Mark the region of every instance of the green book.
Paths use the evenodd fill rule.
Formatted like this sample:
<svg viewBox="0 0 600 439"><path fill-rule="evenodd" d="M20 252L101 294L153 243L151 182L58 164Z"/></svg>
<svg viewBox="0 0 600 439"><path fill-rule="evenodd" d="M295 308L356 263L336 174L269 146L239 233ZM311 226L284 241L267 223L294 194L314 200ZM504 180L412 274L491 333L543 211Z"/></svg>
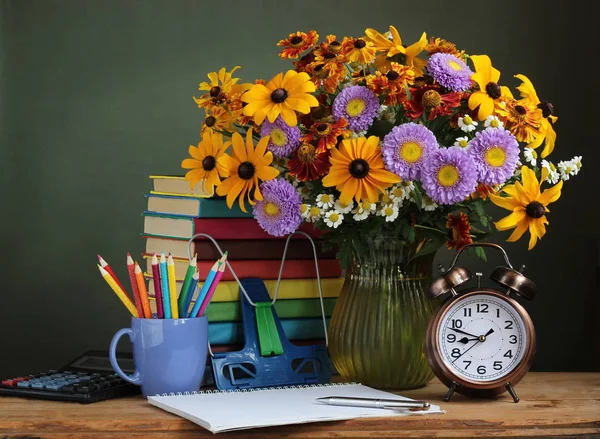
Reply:
<svg viewBox="0 0 600 439"><path fill-rule="evenodd" d="M275 304L275 309L280 319L304 318L313 318L321 316L321 308L319 299L289 299L285 300L278 300ZM209 322L224 322L241 321L241 316L240 301L233 302L211 302L207 308L205 314L208 318ZM326 317L331 317L337 298L324 298L323 302Z"/></svg>

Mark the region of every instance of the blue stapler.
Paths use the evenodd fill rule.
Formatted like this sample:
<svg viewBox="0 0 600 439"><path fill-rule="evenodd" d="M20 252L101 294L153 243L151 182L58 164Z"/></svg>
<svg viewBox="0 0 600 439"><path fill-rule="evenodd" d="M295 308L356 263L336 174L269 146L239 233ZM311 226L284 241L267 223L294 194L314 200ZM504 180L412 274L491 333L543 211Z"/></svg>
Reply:
<svg viewBox="0 0 600 439"><path fill-rule="evenodd" d="M254 306L248 301L244 294L240 294L245 343L244 347L241 351L215 353L211 359L216 385L219 390L233 390L251 388L322 384L328 383L332 375L327 349L325 345L296 346L287 339L263 281L258 278L240 279L242 284Z"/></svg>

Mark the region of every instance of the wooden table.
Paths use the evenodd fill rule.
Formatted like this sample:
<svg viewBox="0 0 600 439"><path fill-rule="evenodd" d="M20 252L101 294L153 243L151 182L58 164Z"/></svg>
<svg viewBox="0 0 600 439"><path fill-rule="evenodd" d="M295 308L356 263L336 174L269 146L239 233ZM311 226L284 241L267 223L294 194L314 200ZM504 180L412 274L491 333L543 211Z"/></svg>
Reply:
<svg viewBox="0 0 600 439"><path fill-rule="evenodd" d="M444 387L436 380L422 389L401 392L408 397L427 400L442 407L447 413L440 415L368 419L277 427L218 434L218 438L238 437L263 438L279 437L296 438L330 438L335 437L352 438L433 437L437 438L466 437L556 437L561 436L600 437L600 373L529 373L517 387L521 402L516 405L507 394L495 400L474 400L456 394L450 403L443 403ZM0 397L0 438L161 438L190 438L213 437L211 433L193 423L149 405L142 397L118 399L85 405L14 398Z"/></svg>

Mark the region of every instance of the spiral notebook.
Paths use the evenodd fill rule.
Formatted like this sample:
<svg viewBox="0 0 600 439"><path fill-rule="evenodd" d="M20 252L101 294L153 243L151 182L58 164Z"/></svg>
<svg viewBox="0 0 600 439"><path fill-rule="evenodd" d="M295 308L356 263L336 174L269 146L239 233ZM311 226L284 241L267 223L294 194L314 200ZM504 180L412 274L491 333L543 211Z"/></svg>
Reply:
<svg viewBox="0 0 600 439"><path fill-rule="evenodd" d="M409 400L391 393L377 390L355 383L336 384L303 386L282 388L254 389L243 391L224 392L216 391L195 392L188 394L174 394L153 396L148 398L149 403L160 408L189 420L205 428L214 433L237 430L282 425L342 420L370 417L382 417L437 414L444 413L439 406L432 405L428 411L410 411L406 409L390 410L326 405L316 401L317 397L336 396Z"/></svg>

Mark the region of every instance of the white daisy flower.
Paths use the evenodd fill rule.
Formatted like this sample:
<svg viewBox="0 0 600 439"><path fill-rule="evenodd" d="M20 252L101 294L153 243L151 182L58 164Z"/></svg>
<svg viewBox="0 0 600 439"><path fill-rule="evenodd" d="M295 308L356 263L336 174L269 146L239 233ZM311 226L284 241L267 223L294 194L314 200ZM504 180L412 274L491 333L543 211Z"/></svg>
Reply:
<svg viewBox="0 0 600 439"><path fill-rule="evenodd" d="M351 211L354 207L354 201L352 200L351 199L349 204L345 205L341 203L340 199L339 199L335 201L334 208L339 212L345 214L350 213Z"/></svg>
<svg viewBox="0 0 600 439"><path fill-rule="evenodd" d="M324 220L327 226L331 227L336 228L341 224L344 218L343 214L335 210L330 210L325 214L325 218Z"/></svg>
<svg viewBox="0 0 600 439"><path fill-rule="evenodd" d="M484 123L484 127L487 128L495 128L504 129L503 121L502 123L497 116L489 115L486 119Z"/></svg>
<svg viewBox="0 0 600 439"><path fill-rule="evenodd" d="M317 221L321 218L323 214L323 210L318 207L314 206L312 206L308 211L307 218L306 216L307 221L313 223Z"/></svg>
<svg viewBox="0 0 600 439"><path fill-rule="evenodd" d="M469 115L465 115L464 117L460 117L458 120L458 124L461 130L465 132L470 132L476 129L478 123L473 120Z"/></svg>
<svg viewBox="0 0 600 439"><path fill-rule="evenodd" d="M385 113L388 109L389 107L386 105L381 105L379 109L379 114L378 112L379 116L380 116Z"/></svg>
<svg viewBox="0 0 600 439"><path fill-rule="evenodd" d="M564 181L565 181L569 180L570 176L574 176L576 173L576 165L571 161L562 161L558 163L558 168L560 172L560 178Z"/></svg>
<svg viewBox="0 0 600 439"><path fill-rule="evenodd" d="M455 141L454 146L456 146L466 150L470 147L469 142L469 138L465 136L463 137L458 137Z"/></svg>
<svg viewBox="0 0 600 439"><path fill-rule="evenodd" d="M392 222L397 218L399 214L399 207L393 204L389 204L391 205L384 206L380 211L382 216L384 216L386 222Z"/></svg>
<svg viewBox="0 0 600 439"><path fill-rule="evenodd" d="M390 204L392 203L392 199L391 194L390 192L384 190L381 194L379 200L382 205Z"/></svg>
<svg viewBox="0 0 600 439"><path fill-rule="evenodd" d="M534 149L526 147L525 146L523 154L526 162L527 162L533 166L536 166L538 157L537 153Z"/></svg>
<svg viewBox="0 0 600 439"><path fill-rule="evenodd" d="M423 194L422 199L422 203L421 208L426 211L434 211L438 206L438 204L436 203L427 196Z"/></svg>
<svg viewBox="0 0 600 439"><path fill-rule="evenodd" d="M316 197L317 205L317 206L321 208L326 211L334 206L334 198L332 195L326 194L321 194Z"/></svg>
<svg viewBox="0 0 600 439"><path fill-rule="evenodd" d="M402 185L394 185L390 190L389 195L392 200L393 204L402 204L403 200L407 198L409 193Z"/></svg>
<svg viewBox="0 0 600 439"><path fill-rule="evenodd" d="M310 215L311 206L309 204L303 203L300 207L300 211L302 218L307 219Z"/></svg>
<svg viewBox="0 0 600 439"><path fill-rule="evenodd" d="M575 171L574 175L577 175L579 172L582 166L582 156L575 156L571 161L575 166Z"/></svg>
<svg viewBox="0 0 600 439"><path fill-rule="evenodd" d="M546 169L548 171L548 175L546 179L547 184L548 183L555 184L559 181L560 177L560 175L555 165L552 163L546 160L542 160L541 164L542 168Z"/></svg>
<svg viewBox="0 0 600 439"><path fill-rule="evenodd" d="M375 203L371 203L366 200L364 200L358 204L356 208L353 212L353 219L356 221L361 221L367 218L370 214L376 210L376 206Z"/></svg>

